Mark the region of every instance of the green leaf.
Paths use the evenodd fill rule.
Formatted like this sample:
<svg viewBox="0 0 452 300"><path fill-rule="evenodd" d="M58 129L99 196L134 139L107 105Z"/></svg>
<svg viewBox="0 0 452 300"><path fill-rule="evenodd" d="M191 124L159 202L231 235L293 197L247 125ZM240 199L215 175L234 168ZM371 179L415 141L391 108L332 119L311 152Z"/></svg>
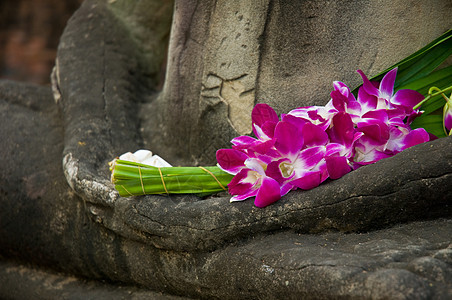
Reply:
<svg viewBox="0 0 452 300"><path fill-rule="evenodd" d="M442 115L431 114L429 115L423 115L417 118L412 122L411 127L412 129L419 128L423 128L428 132L434 135L439 138L444 137L446 137L443 127L443 119Z"/></svg>
<svg viewBox="0 0 452 300"><path fill-rule="evenodd" d="M421 49L378 74L370 78L370 80L379 81L390 70L398 66L398 72L395 85L395 89L399 89L400 86L404 86L411 82L422 78L429 75L434 70L452 54L452 28L442 35ZM352 92L356 94L360 86L358 86Z"/></svg>
<svg viewBox="0 0 452 300"><path fill-rule="evenodd" d="M428 95L428 91L432 86L436 87L440 89L444 89L452 85L452 66L450 66L439 70L432 73L428 76L423 77L399 87L399 89L412 89L417 91L426 96ZM443 107L445 103L444 98L440 95L432 98L422 105L420 109L424 111L423 115L427 115Z"/></svg>
<svg viewBox="0 0 452 300"><path fill-rule="evenodd" d="M201 195L206 195L220 192L226 189L233 176L223 171L218 166L202 167L168 167L160 168L138 163L120 160L116 160L112 168L112 180L117 190L121 196L132 196L148 194L170 194L193 193Z"/></svg>

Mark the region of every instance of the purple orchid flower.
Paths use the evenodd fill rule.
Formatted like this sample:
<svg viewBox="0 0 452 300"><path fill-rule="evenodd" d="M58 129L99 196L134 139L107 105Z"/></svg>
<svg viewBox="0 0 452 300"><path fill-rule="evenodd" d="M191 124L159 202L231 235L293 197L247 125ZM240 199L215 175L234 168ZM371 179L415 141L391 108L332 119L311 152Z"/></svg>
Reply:
<svg viewBox="0 0 452 300"><path fill-rule="evenodd" d="M250 154L253 152L257 152L265 155L272 147L274 143L273 138L275 127L279 120L279 119L275 111L267 104L258 104L253 108L252 115L252 124L253 132L257 138L255 138L248 136L240 136L230 140L233 145L233 149L242 150Z"/></svg>
<svg viewBox="0 0 452 300"><path fill-rule="evenodd" d="M281 195L285 195L289 191L293 189L300 188L305 190L314 188L328 178L325 159L326 145L328 142L328 136L322 128L309 122L304 123L299 127L288 121L280 121L275 128L275 148L279 156L272 162L268 164L267 174L276 180L281 186Z"/></svg>
<svg viewBox="0 0 452 300"><path fill-rule="evenodd" d="M303 119L312 123L319 126L322 130L326 130L330 125L332 118L337 111L337 109L333 105L332 101L330 101L324 106L319 106L301 107L290 111L287 115L283 115L282 119L284 120L285 116L289 115Z"/></svg>
<svg viewBox="0 0 452 300"><path fill-rule="evenodd" d="M452 135L452 94L446 103L443 109L443 120L444 120L443 124L446 135Z"/></svg>
<svg viewBox="0 0 452 300"><path fill-rule="evenodd" d="M232 149L221 149L217 151L217 159L219 167L229 173L235 175L228 186L232 201L241 201L255 196L255 206L264 207L273 203L291 190L300 189L307 190L318 186L328 178L335 179L340 178L352 170L391 156L407 148L429 140L429 134L422 128L411 130L409 125L414 118L420 115L419 111L412 108L424 98L418 93L411 90L400 90L394 93L394 85L397 69L393 69L384 76L381 83L371 82L362 72L358 70L363 80L363 86L359 89L357 99L351 92L347 85L339 81L334 82L330 101L324 106L301 107L282 115L280 121L275 111L268 104L257 104L252 112L252 127L255 137L243 136L232 139ZM445 129L452 130L452 104L448 102L444 109Z"/></svg>
<svg viewBox="0 0 452 300"><path fill-rule="evenodd" d="M245 153L235 149L219 149L216 153L216 157L219 167L224 171L232 175L235 175L241 171L245 167L244 162L250 157Z"/></svg>
<svg viewBox="0 0 452 300"><path fill-rule="evenodd" d="M362 107L365 107L367 111L363 111L363 114L368 111L381 109L394 110L393 114L403 115L403 118L408 117L410 122L415 117L419 115L419 111L412 108L424 99L423 95L416 91L408 89L398 90L394 95L394 84L398 69L394 68L383 77L378 87L377 87L371 82L369 80L361 70L356 71L361 75L363 81L363 85L360 89L358 97L358 101L360 102Z"/></svg>
<svg viewBox="0 0 452 300"><path fill-rule="evenodd" d="M229 193L234 196L230 200L231 202L242 201L251 197L256 197L254 204L258 207L264 207L280 199L281 197L281 192L279 183L274 179L266 175L265 170L267 166L264 162L257 158L250 158L243 152L233 149L219 149L216 154L218 163L221 169L231 174L235 175L229 184L228 183Z"/></svg>
<svg viewBox="0 0 452 300"><path fill-rule="evenodd" d="M355 153L354 147L357 140L363 136L362 132L356 130L351 116L343 111L334 116L332 123L333 125L327 132L331 142L327 146L327 151L325 159L329 176L332 179L337 179L341 177L352 170L353 162L352 164L352 159Z"/></svg>
<svg viewBox="0 0 452 300"><path fill-rule="evenodd" d="M360 117L362 113L361 105L356 99L348 87L348 86L341 82L335 81L333 84L334 89L331 93L331 101L333 105L337 110L339 112L344 112L348 114L356 121Z"/></svg>
<svg viewBox="0 0 452 300"><path fill-rule="evenodd" d="M429 136L425 129L421 128L413 130L403 121L402 117L390 117L391 110L379 109L378 110L370 111L363 115L361 121L357 123L357 130L364 133L357 141L355 145L356 153L354 158L355 168L368 164L373 163L384 158L395 155L401 151L417 144L429 141Z"/></svg>
<svg viewBox="0 0 452 300"><path fill-rule="evenodd" d="M245 161L245 166L232 180L228 186L230 192L233 196L230 201L232 202L237 201L241 201L256 196L254 204L258 207L264 207L273 203L281 198L280 187L279 183L274 179L266 175L265 172L266 165L259 160L254 158L250 158Z"/></svg>

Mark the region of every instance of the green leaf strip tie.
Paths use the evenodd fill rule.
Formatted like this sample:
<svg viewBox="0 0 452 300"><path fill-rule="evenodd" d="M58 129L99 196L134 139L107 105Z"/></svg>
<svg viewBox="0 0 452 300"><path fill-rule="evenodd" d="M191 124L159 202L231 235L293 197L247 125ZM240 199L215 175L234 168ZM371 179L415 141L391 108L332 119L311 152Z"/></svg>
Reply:
<svg viewBox="0 0 452 300"><path fill-rule="evenodd" d="M139 165L138 168L140 179L142 189L143 193L144 196L145 194L145 189L143 183L141 169ZM161 172L160 173L161 175Z"/></svg>
<svg viewBox="0 0 452 300"><path fill-rule="evenodd" d="M201 166L199 166L199 168L208 173L213 177L222 189L226 191L228 189L226 188L225 188L212 172L211 172L205 168Z"/></svg>
<svg viewBox="0 0 452 300"><path fill-rule="evenodd" d="M160 167L158 167L158 170L162 181L163 187L166 193L169 194L168 189L167 191L166 185L164 181L163 175ZM141 172L140 175L141 177Z"/></svg>
<svg viewBox="0 0 452 300"><path fill-rule="evenodd" d="M127 190L124 185L120 185L130 196L135 196Z"/></svg>

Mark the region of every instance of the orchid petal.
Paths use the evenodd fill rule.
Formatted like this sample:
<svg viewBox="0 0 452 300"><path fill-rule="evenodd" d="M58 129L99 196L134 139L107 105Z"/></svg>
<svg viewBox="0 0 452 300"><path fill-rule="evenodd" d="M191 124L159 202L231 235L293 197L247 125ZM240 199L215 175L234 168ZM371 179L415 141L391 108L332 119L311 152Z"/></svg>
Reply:
<svg viewBox="0 0 452 300"><path fill-rule="evenodd" d="M379 95L379 91L369 80L366 76L361 70L357 70L357 72L361 75L363 82L363 88L367 94L378 97Z"/></svg>
<svg viewBox="0 0 452 300"><path fill-rule="evenodd" d="M394 92L394 86L395 80L397 73L397 68L395 68L390 71L383 77L381 81L379 91L380 89L379 97L389 100L392 96Z"/></svg>
<svg viewBox="0 0 452 300"><path fill-rule="evenodd" d="M280 167L281 163L286 162L290 162L289 159L285 158L286 159L281 159L277 161L274 161L268 164L266 172L266 175L274 179L279 183L282 184L293 176L293 175L287 178L283 176L282 171Z"/></svg>
<svg viewBox="0 0 452 300"><path fill-rule="evenodd" d="M376 96L368 94L362 86L358 91L358 100L356 100L360 103L361 107L361 114L365 114L367 112L371 110L376 109L378 103L378 99Z"/></svg>
<svg viewBox="0 0 452 300"><path fill-rule="evenodd" d="M423 113L423 111L415 110L410 114L409 114L406 120L406 124L409 125L418 117L422 115Z"/></svg>
<svg viewBox="0 0 452 300"><path fill-rule="evenodd" d="M446 103L443 109L443 114L444 126L447 131L450 131L452 128L452 105L450 105L450 103L451 101L448 102Z"/></svg>
<svg viewBox="0 0 452 300"><path fill-rule="evenodd" d="M301 129L303 138L304 140L304 146L308 147L324 145L328 142L328 135L320 126L312 124L313 123L306 123Z"/></svg>
<svg viewBox="0 0 452 300"><path fill-rule="evenodd" d="M219 149L216 153L217 162L221 169L229 173L234 175L238 173L244 166L245 161L249 157L244 153L234 149Z"/></svg>
<svg viewBox="0 0 452 300"><path fill-rule="evenodd" d="M325 156L331 156L337 154L341 154L346 148L343 144L335 143L330 143L326 145L326 149Z"/></svg>
<svg viewBox="0 0 452 300"><path fill-rule="evenodd" d="M308 110L307 113L308 117L312 120L315 121L322 123L327 121L326 120L320 113L320 108L317 110Z"/></svg>
<svg viewBox="0 0 452 300"><path fill-rule="evenodd" d="M326 162L327 161L323 160L311 171L319 171L320 173L320 183L324 182L329 176L327 168Z"/></svg>
<svg viewBox="0 0 452 300"><path fill-rule="evenodd" d="M346 100L348 99L337 90L333 90L330 94L331 98L333 101L333 105L337 110L341 112L345 112L347 107L346 106Z"/></svg>
<svg viewBox="0 0 452 300"><path fill-rule="evenodd" d="M252 120L253 124L255 124L261 128L263 124L268 121L275 122L275 123L279 121L278 116L274 110L267 104L261 103L254 106L252 113Z"/></svg>
<svg viewBox="0 0 452 300"><path fill-rule="evenodd" d="M354 162L356 165L361 166L371 164L383 159L391 157L392 155L387 154L383 152L376 150L374 150L362 156L357 156L355 157ZM356 166L354 166L354 169L356 169Z"/></svg>
<svg viewBox="0 0 452 300"><path fill-rule="evenodd" d="M265 164L260 160L256 158L248 158L244 163L246 167L257 172L257 173L261 175L265 175L264 166Z"/></svg>
<svg viewBox="0 0 452 300"><path fill-rule="evenodd" d="M420 115L418 111L415 111L411 108L408 109L407 107L400 106L392 109L388 109L382 110L387 114L387 118L393 122L393 119L397 118L401 120L405 119L407 116L407 115L411 116L416 115Z"/></svg>
<svg viewBox="0 0 452 300"><path fill-rule="evenodd" d="M313 147L302 150L298 155L297 159L294 164L295 171L298 175L299 172L303 172L305 170L309 170L313 168L324 158L326 150L326 147L322 146L316 146L318 147Z"/></svg>
<svg viewBox="0 0 452 300"><path fill-rule="evenodd" d="M261 127L262 132L268 137L271 138L273 138L274 134L274 131L278 121L277 122L271 121L266 121Z"/></svg>
<svg viewBox="0 0 452 300"><path fill-rule="evenodd" d="M340 91L341 93L347 97L350 93L350 91L347 85L344 83L340 81L333 81L333 86L334 90Z"/></svg>
<svg viewBox="0 0 452 300"><path fill-rule="evenodd" d="M269 154L269 153L274 145L275 141L274 139L271 139L263 142L259 141L249 148L251 150L261 154Z"/></svg>
<svg viewBox="0 0 452 300"><path fill-rule="evenodd" d="M301 177L295 180L292 180L290 183L304 190L308 190L316 187L320 185L321 181L321 172L319 171L315 171L313 172L307 172Z"/></svg>
<svg viewBox="0 0 452 300"><path fill-rule="evenodd" d="M286 121L282 121L278 123L275 129L275 146L278 151L285 156L295 156L299 152L303 145L304 139L303 141L303 136L300 129L294 125Z"/></svg>
<svg viewBox="0 0 452 300"><path fill-rule="evenodd" d="M365 136L370 138L377 142L378 143L386 143L390 136L389 135L389 129L388 125L384 123L379 120L373 119L365 119L364 121L360 122L357 124L358 128L359 131L363 132Z"/></svg>
<svg viewBox="0 0 452 300"><path fill-rule="evenodd" d="M293 115L287 114L283 116L282 117L282 121L288 122L294 125L299 128L302 128L306 123L310 123L310 121L304 118Z"/></svg>
<svg viewBox="0 0 452 300"><path fill-rule="evenodd" d="M280 187L279 183L275 180L269 177L264 177L262 181L262 185L260 187L258 192L257 193L256 198L254 202L255 206L260 207L260 208L265 207L275 202L281 198Z"/></svg>
<svg viewBox="0 0 452 300"><path fill-rule="evenodd" d="M337 81L336 80L333 84L334 90L336 90L340 92L346 99L347 107L349 108L355 105L356 102L357 104L355 97L347 85L341 82Z"/></svg>
<svg viewBox="0 0 452 300"><path fill-rule="evenodd" d="M325 158L326 164L328 171L329 177L332 179L337 179L350 172L351 168L348 164L346 157L342 156L338 156L336 157L327 157Z"/></svg>
<svg viewBox="0 0 452 300"><path fill-rule="evenodd" d="M333 126L329 132L331 141L334 142L340 143L346 146L352 143L355 131L353 122L350 115L344 112L336 114L333 118Z"/></svg>
<svg viewBox="0 0 452 300"><path fill-rule="evenodd" d="M233 202L242 201L252 197L256 196L256 195L258 191L257 189L253 190L249 190L249 192L242 194L238 195L234 195L234 196L230 198L230 202Z"/></svg>
<svg viewBox="0 0 452 300"><path fill-rule="evenodd" d="M385 144L374 140L375 139L370 138L365 135L363 135L355 144L355 148L354 146L355 151L360 152L358 153L366 154L370 152L376 150L374 149L382 150Z"/></svg>
<svg viewBox="0 0 452 300"><path fill-rule="evenodd" d="M403 90L398 90L395 94L390 100L391 104L403 106L410 110L414 110L412 108L424 99L424 96L418 92L414 90L408 89L401 89Z"/></svg>
<svg viewBox="0 0 452 300"><path fill-rule="evenodd" d="M409 148L415 145L430 141L429 140L429 136L427 132L424 128L418 128L409 132L405 137L402 142L403 146L401 149L401 151L405 149Z"/></svg>
<svg viewBox="0 0 452 300"><path fill-rule="evenodd" d="M286 195L289 191L294 190L298 189L296 188L298 187L294 186L290 183L286 183L280 186L280 195L282 196Z"/></svg>
<svg viewBox="0 0 452 300"><path fill-rule="evenodd" d="M262 129L261 127L256 124L252 124L252 128L253 132L258 139L262 140L266 140L271 139L271 137L266 135L266 134Z"/></svg>
<svg viewBox="0 0 452 300"><path fill-rule="evenodd" d="M318 106L304 107L298 108L291 111L287 114L308 120L312 123L321 126L322 129L325 130L327 129L331 121L331 119L337 111L332 104L331 100L325 107Z"/></svg>
<svg viewBox="0 0 452 300"><path fill-rule="evenodd" d="M233 145L234 149L238 149L237 150L241 149L245 149L249 147L258 141L258 140L252 137L248 136L240 136L232 139L231 142Z"/></svg>
<svg viewBox="0 0 452 300"><path fill-rule="evenodd" d="M356 144L355 149L355 156L353 162L359 165L363 165L370 164L382 159L392 156L379 150L374 144L373 146L371 139L364 140L360 138L359 143Z"/></svg>
<svg viewBox="0 0 452 300"><path fill-rule="evenodd" d="M374 119L379 121L383 123L387 123L389 118L387 110L383 109L376 109L378 110L373 110L366 113L361 117L364 119Z"/></svg>
<svg viewBox="0 0 452 300"><path fill-rule="evenodd" d="M229 193L232 195L246 195L250 193L250 191L254 190L256 188L252 188L257 184L258 178L255 171L248 169L243 169L237 174L236 174L228 185Z"/></svg>
<svg viewBox="0 0 452 300"><path fill-rule="evenodd" d="M251 193L257 189L252 187L254 186L254 185L250 183L234 183L231 182L228 186L229 192L232 195L238 196L238 197L247 195L246 196L246 198L254 196L258 192L254 192L254 194Z"/></svg>

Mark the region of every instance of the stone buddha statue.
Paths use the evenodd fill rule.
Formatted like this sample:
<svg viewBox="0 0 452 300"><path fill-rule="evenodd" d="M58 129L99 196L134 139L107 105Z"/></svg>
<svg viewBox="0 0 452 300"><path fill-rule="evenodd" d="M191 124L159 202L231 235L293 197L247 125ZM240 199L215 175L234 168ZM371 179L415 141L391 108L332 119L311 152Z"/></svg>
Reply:
<svg viewBox="0 0 452 300"><path fill-rule="evenodd" d="M356 69L374 75L427 44L452 26L450 1L364 1L166 1L86 0L69 21L60 41L51 87L0 80L1 135L2 145L0 184L0 262L3 266L0 294L11 299L30 295L37 282L52 282L39 290L43 298L58 297L75 290L82 294L88 285L107 295L141 295L171 299L174 295L192 298L404 298L436 299L452 297L452 210L452 139L448 137L412 147L392 157L364 167L309 191L292 191L277 202L263 209L254 207L252 201L230 203L226 193L203 198L192 195L152 195L121 198L110 181L108 162L122 153L143 148L150 149L174 165L194 166L215 164L215 150L229 147L232 137L251 133L251 111L256 103L269 103L279 115L299 106L322 105L328 102L333 80L341 80L353 88L361 81ZM28 282L30 288L18 289L19 282Z"/></svg>

